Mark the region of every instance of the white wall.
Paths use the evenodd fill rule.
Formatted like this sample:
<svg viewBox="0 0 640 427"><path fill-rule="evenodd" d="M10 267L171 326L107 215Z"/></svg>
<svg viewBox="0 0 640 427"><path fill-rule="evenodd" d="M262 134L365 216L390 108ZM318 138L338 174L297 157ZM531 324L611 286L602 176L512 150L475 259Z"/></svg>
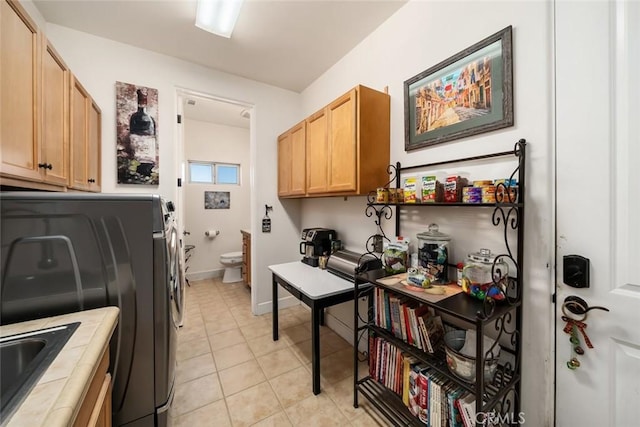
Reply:
<svg viewBox="0 0 640 427"><path fill-rule="evenodd" d="M198 65L49 23L46 28L47 35L71 69L102 109L102 192L154 192L176 201L176 182L179 175L177 146L178 132L176 123L177 103L176 88L187 89L225 99L236 100L252 106L250 144L252 169L250 179L252 184L251 207L251 221L253 254L252 259L252 301L255 312L265 312L271 309L271 276L266 266L297 258L297 243L300 227L298 203L280 202L277 196L277 136L292 124L292 117L299 116L300 94L206 68ZM159 89L159 116L160 186L124 186L116 183L115 84L116 80ZM268 234L258 233L265 204L273 205L272 232Z"/></svg>
<svg viewBox="0 0 640 427"><path fill-rule="evenodd" d="M217 276L225 268L218 262L221 253L242 251L242 241L240 229L248 229L250 225L250 140L249 129L222 125L202 121L185 119L184 124L185 160L240 164L241 176L240 185L218 185L198 183L190 183L187 175L185 187L185 228L192 234L185 236L185 244L192 244L197 247L189 261L187 277L196 279ZM204 191L222 191L230 193L230 209L204 209ZM219 235L212 239L205 235L205 230L216 229L220 231Z"/></svg>
<svg viewBox="0 0 640 427"><path fill-rule="evenodd" d="M550 3L538 1L494 2L480 1L454 2L412 1L402 8L302 93L304 113L310 114L359 83L381 90L388 85L391 101L391 162L399 161L407 166L434 162L511 149L519 138L528 140L524 278L523 371L522 396L527 425L540 426L551 425L553 402L551 370L551 305L553 250L551 191L553 126L552 9ZM404 151L403 81L509 25L513 26L513 58L515 126L509 128L409 152ZM431 222L436 222L452 236L453 255L457 260L487 244L487 236L493 239L490 244L499 249L501 231L490 226L488 213L477 210L427 209L404 217L402 233L412 239ZM341 198L310 199L302 202L302 227L321 226L334 228L348 248L362 251L367 237L375 232L374 222L364 214L366 203L365 197L354 197L345 201ZM329 310L328 323L347 339L352 340L352 305L345 304ZM505 165L476 178L498 178ZM392 220L385 229L389 235L394 235Z"/></svg>

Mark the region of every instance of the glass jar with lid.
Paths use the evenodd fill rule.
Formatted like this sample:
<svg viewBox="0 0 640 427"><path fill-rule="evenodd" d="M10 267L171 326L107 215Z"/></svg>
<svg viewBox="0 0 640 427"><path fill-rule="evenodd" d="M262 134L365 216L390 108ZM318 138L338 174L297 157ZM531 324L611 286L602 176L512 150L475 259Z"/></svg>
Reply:
<svg viewBox="0 0 640 427"><path fill-rule="evenodd" d="M424 268L427 277L431 282L431 284L436 284L443 285L448 283L448 256L449 244L451 237L444 233L440 232L437 224L433 223L428 226L428 231L417 234L418 242L418 260L419 266Z"/></svg>
<svg viewBox="0 0 640 427"><path fill-rule="evenodd" d="M462 287L465 292L477 298L482 300L486 297L490 297L496 300L503 300L505 297L505 292L508 275L508 264L500 258L496 260L496 256L492 254L490 249L482 248L479 252L468 255L463 270Z"/></svg>

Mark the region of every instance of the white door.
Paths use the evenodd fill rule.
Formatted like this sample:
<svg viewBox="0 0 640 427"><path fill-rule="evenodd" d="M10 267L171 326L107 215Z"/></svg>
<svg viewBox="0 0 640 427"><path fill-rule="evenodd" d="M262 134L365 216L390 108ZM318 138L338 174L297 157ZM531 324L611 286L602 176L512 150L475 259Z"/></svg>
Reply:
<svg viewBox="0 0 640 427"><path fill-rule="evenodd" d="M556 426L639 426L640 390L640 237L640 192L636 170L640 156L640 83L640 1L567 1L557 0L556 5L556 87L557 207L556 353ZM575 295L582 298L590 306L604 306L611 311L592 310L588 312L586 331L595 348L589 349L578 332L584 355L576 355L564 329L561 308L566 297ZM563 256L575 254L590 259L590 288L576 289L563 284ZM581 365L574 370L569 369L567 362L575 356Z"/></svg>

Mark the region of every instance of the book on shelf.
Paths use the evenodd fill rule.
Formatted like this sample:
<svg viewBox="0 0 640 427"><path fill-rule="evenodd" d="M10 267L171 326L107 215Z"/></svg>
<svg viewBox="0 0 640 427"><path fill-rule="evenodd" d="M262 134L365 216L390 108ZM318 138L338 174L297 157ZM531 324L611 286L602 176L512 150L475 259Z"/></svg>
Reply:
<svg viewBox="0 0 640 427"><path fill-rule="evenodd" d="M418 375L418 417L420 421L426 424L429 424L429 381L429 376L428 369L423 369L425 370L420 371Z"/></svg>
<svg viewBox="0 0 640 427"><path fill-rule="evenodd" d="M425 350L432 354L442 343L444 335L444 328L440 316L434 316L429 314L418 318L418 323L420 327L423 342L425 343Z"/></svg>
<svg viewBox="0 0 640 427"><path fill-rule="evenodd" d="M464 427L475 427L475 398L473 394L467 393L465 396L457 400L456 403L461 414Z"/></svg>

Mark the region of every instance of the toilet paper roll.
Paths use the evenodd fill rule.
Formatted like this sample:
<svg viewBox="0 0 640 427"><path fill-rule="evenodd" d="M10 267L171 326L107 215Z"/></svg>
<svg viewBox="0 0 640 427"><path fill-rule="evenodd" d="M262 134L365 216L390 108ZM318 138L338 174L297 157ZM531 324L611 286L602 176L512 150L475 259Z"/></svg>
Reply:
<svg viewBox="0 0 640 427"><path fill-rule="evenodd" d="M215 238L216 236L220 234L220 231L218 230L206 230L205 232L205 236L209 237L211 239Z"/></svg>

